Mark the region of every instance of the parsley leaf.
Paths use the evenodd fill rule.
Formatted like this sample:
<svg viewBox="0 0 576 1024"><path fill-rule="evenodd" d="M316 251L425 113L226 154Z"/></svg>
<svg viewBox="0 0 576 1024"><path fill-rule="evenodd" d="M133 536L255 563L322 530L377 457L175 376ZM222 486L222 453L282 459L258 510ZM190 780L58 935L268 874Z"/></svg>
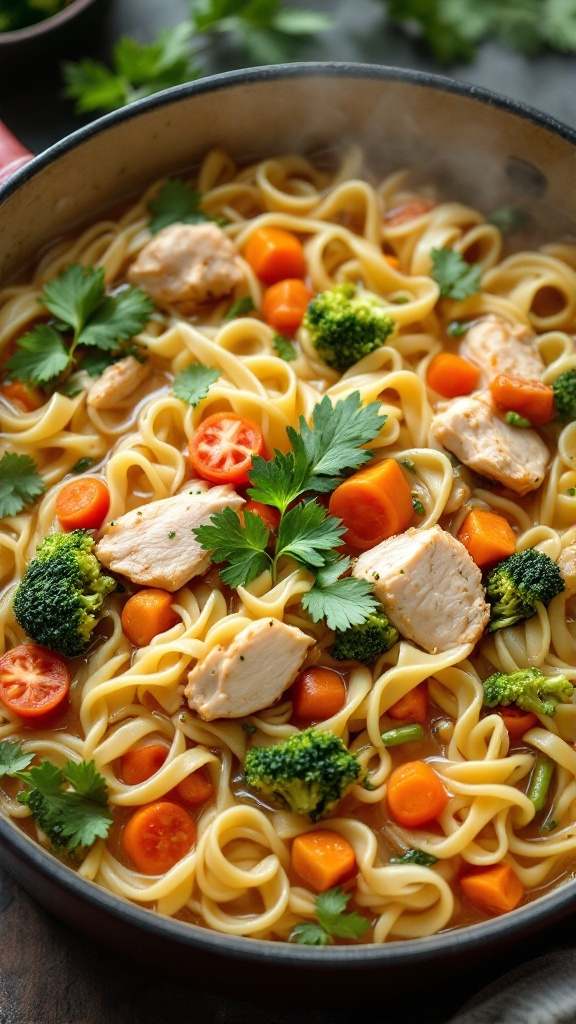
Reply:
<svg viewBox="0 0 576 1024"><path fill-rule="evenodd" d="M211 220L201 210L202 193L181 179L171 179L163 184L156 197L149 202L148 207L153 215L150 222L150 231L154 235L164 228L174 223L182 223L195 224Z"/></svg>
<svg viewBox="0 0 576 1024"><path fill-rule="evenodd" d="M335 630L345 630L354 625L361 625L371 612L377 608L378 604L372 593L372 585L369 581L348 577L341 578L343 573L348 570L350 561L347 557L327 564L319 570L312 588L302 596L302 605L308 612L314 623L325 618L329 628Z"/></svg>
<svg viewBox="0 0 576 1024"><path fill-rule="evenodd" d="M277 537L275 562L282 555L291 557L295 560L307 566L322 567L326 561L326 554L338 545L345 530L340 524L340 520L326 514L325 509L315 501L299 503L284 514L280 522Z"/></svg>
<svg viewBox="0 0 576 1024"><path fill-rule="evenodd" d="M390 857L390 863L397 864L415 864L421 866L431 866L437 862L438 858L431 854L425 852L419 849L410 847L400 856Z"/></svg>
<svg viewBox="0 0 576 1024"><path fill-rule="evenodd" d="M254 302L252 296L248 295L241 298L234 302L223 317L221 322L228 322L238 317L243 316L253 311L255 308Z"/></svg>
<svg viewBox="0 0 576 1024"><path fill-rule="evenodd" d="M414 492L412 492L412 504L416 513L423 516L426 512L424 505Z"/></svg>
<svg viewBox="0 0 576 1024"><path fill-rule="evenodd" d="M326 930L320 925L314 922L302 922L295 926L289 938L290 941L305 945L316 945L325 946L330 943L330 937Z"/></svg>
<svg viewBox="0 0 576 1024"><path fill-rule="evenodd" d="M15 352L6 363L9 378L35 384L43 384L60 375L67 367L69 363L69 351L58 331L49 325L40 323L32 331L28 332L18 339Z"/></svg>
<svg viewBox="0 0 576 1024"><path fill-rule="evenodd" d="M118 342L127 340L139 333L150 318L154 310L154 304L144 291L137 287L127 286L111 296L103 297L99 305L94 311L89 320L77 339L77 344L92 346L106 352L114 352L118 350Z"/></svg>
<svg viewBox="0 0 576 1024"><path fill-rule="evenodd" d="M340 888L334 888L319 894L316 898L315 903L317 922L303 923L296 926L290 936L290 941L294 941L300 944L315 945L326 945L333 942L333 938L359 939L370 929L371 923L367 918L355 911L346 912L347 905L351 897Z"/></svg>
<svg viewBox="0 0 576 1024"><path fill-rule="evenodd" d="M79 460L72 466L70 471L75 474L79 474L83 473L92 468L96 460L90 457L84 457Z"/></svg>
<svg viewBox="0 0 576 1024"><path fill-rule="evenodd" d="M289 339L275 332L273 338L273 346L277 354L285 361L293 361L298 358L298 351Z"/></svg>
<svg viewBox="0 0 576 1024"><path fill-rule="evenodd" d="M508 411L505 415L505 420L507 424L520 428L531 428L531 423L529 419L520 415L517 411Z"/></svg>
<svg viewBox="0 0 576 1024"><path fill-rule="evenodd" d="M104 278L104 268L97 269L79 264L71 264L63 270L58 277L46 283L43 296L40 300L58 320L68 327L71 327L76 335L80 333L90 316L98 307L105 295Z"/></svg>
<svg viewBox="0 0 576 1024"><path fill-rule="evenodd" d="M266 549L270 534L259 515L249 511L243 511L244 524L235 510L228 507L211 516L211 525L203 525L192 530L204 550L212 551L213 560L217 562L230 562L229 566L220 571L221 579L232 587L245 586L271 565L272 560Z"/></svg>
<svg viewBox="0 0 576 1024"><path fill-rule="evenodd" d="M450 248L431 249L432 270L430 274L439 286L441 298L450 298L461 301L479 290L482 270L480 264L470 264L466 262L460 253Z"/></svg>
<svg viewBox="0 0 576 1024"><path fill-rule="evenodd" d="M30 456L5 452L0 461L0 519L17 515L30 503L44 492L45 486L34 461Z"/></svg>
<svg viewBox="0 0 576 1024"><path fill-rule="evenodd" d="M25 754L18 743L5 740L0 742L0 778L6 776L13 776L27 768L33 759L33 753Z"/></svg>
<svg viewBox="0 0 576 1024"><path fill-rule="evenodd" d="M221 370L200 364L192 364L176 375L173 384L173 392L176 397L194 407L207 395L210 387L221 375Z"/></svg>
<svg viewBox="0 0 576 1024"><path fill-rule="evenodd" d="M97 838L106 838L112 821L107 805L105 780L97 772L93 761L76 763L69 759L62 770L43 759L39 765L24 772L17 772L18 776L29 788L18 795L19 801L30 808L38 825L46 834L54 846L69 853L79 848L91 846ZM72 791L67 787L67 783L72 786Z"/></svg>

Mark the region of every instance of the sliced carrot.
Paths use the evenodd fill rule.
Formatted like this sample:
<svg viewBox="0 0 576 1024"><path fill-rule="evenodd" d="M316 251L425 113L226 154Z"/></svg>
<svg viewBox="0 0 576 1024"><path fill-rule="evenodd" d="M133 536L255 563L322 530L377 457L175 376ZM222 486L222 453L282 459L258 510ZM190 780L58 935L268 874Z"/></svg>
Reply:
<svg viewBox="0 0 576 1024"><path fill-rule="evenodd" d="M41 407L45 403L46 398L39 389L25 382L15 380L3 382L0 386L0 393L11 402L17 402L24 406L27 411L34 411Z"/></svg>
<svg viewBox="0 0 576 1024"><path fill-rule="evenodd" d="M244 512L248 511L257 515L261 518L266 528L273 533L277 532L281 518L279 510L271 506L269 506L254 499L247 500L242 508L240 515Z"/></svg>
<svg viewBox="0 0 576 1024"><path fill-rule="evenodd" d="M300 326L309 304L314 294L304 283L300 278L287 278L277 282L267 289L264 295L262 303L262 314L265 322L281 335L292 336Z"/></svg>
<svg viewBox="0 0 576 1024"><path fill-rule="evenodd" d="M469 394L477 387L479 376L479 369L468 361L453 353L443 352L435 356L429 364L427 374L427 383L430 388L446 398L452 398Z"/></svg>
<svg viewBox="0 0 576 1024"><path fill-rule="evenodd" d="M483 570L491 567L500 561L514 553L516 549L516 538L511 526L504 517L490 510L473 509L467 515L463 521L457 534L457 538L465 547L478 567Z"/></svg>
<svg viewBox="0 0 576 1024"><path fill-rule="evenodd" d="M335 489L329 501L330 514L341 519L347 530L342 540L346 543L361 550L369 549L387 538L405 531L410 524L414 511L411 491L396 460L385 459L353 474Z"/></svg>
<svg viewBox="0 0 576 1024"><path fill-rule="evenodd" d="M336 714L344 706L346 699L346 689L342 676L335 670L322 667L313 667L304 670L297 676L291 690L294 714L297 718L310 723L326 720Z"/></svg>
<svg viewBox="0 0 576 1024"><path fill-rule="evenodd" d="M110 504L110 495L106 484L98 478L84 477L82 479L74 480L65 485L58 494L55 508L57 517L63 529L68 532L77 529L98 529L106 517Z"/></svg>
<svg viewBox="0 0 576 1024"><path fill-rule="evenodd" d="M325 829L321 829L296 836L292 845L291 858L293 870L306 882L318 892L326 891L351 878L357 869L355 852L351 844L337 832Z"/></svg>
<svg viewBox="0 0 576 1024"><path fill-rule="evenodd" d="M155 588L146 588L139 591L129 598L122 611L121 618L122 629L130 642L136 647L141 647L149 645L153 638L171 628L179 621L180 615L171 607L175 595L164 590Z"/></svg>
<svg viewBox="0 0 576 1024"><path fill-rule="evenodd" d="M509 734L510 738L515 739L521 738L526 731L539 723L537 716L532 712L524 710L515 705L504 706L500 705L490 710L492 713L496 713L500 715Z"/></svg>
<svg viewBox="0 0 576 1024"><path fill-rule="evenodd" d="M287 278L303 278L305 270L305 259L302 244L296 235L282 228L270 227L262 227L256 229L250 236L244 250L244 257L258 278L268 286Z"/></svg>
<svg viewBox="0 0 576 1024"><path fill-rule="evenodd" d="M399 258L392 254L386 253L385 252L384 257L386 262L394 269L398 269L400 265Z"/></svg>
<svg viewBox="0 0 576 1024"><path fill-rule="evenodd" d="M521 377L502 373L496 375L490 383L490 390L495 404L504 411L513 411L529 420L532 425L536 426L551 422L556 416L553 388L537 380L528 380Z"/></svg>
<svg viewBox="0 0 576 1024"><path fill-rule="evenodd" d="M120 775L123 782L128 785L137 785L146 781L154 775L163 765L168 755L168 747L159 743L155 743L127 751L120 759Z"/></svg>
<svg viewBox="0 0 576 1024"><path fill-rule="evenodd" d="M497 915L511 911L519 904L525 892L522 883L513 868L504 862L487 868L481 868L461 877L460 885L467 898L473 905L487 914Z"/></svg>
<svg viewBox="0 0 576 1024"><path fill-rule="evenodd" d="M121 841L124 850L139 872L151 875L163 874L169 870L190 851L196 841L196 826L186 811L179 805L170 801L161 801L144 806L135 812L124 827Z"/></svg>
<svg viewBox="0 0 576 1024"><path fill-rule="evenodd" d="M425 761L413 761L404 764L393 770L388 780L387 797L390 813L396 822L405 828L417 828L437 818L447 804L449 797L437 773Z"/></svg>
<svg viewBox="0 0 576 1024"><path fill-rule="evenodd" d="M424 199L416 199L404 203L386 212L385 217L385 222L387 226L399 226L427 213L436 205L432 200Z"/></svg>
<svg viewBox="0 0 576 1024"><path fill-rule="evenodd" d="M403 697L389 708L387 713L392 719L412 723L425 724L428 716L428 691L426 682L422 682L412 689Z"/></svg>
<svg viewBox="0 0 576 1024"><path fill-rule="evenodd" d="M214 794L214 788L208 772L205 768L199 768L181 781L175 788L175 792L182 800L191 805L198 805L207 802Z"/></svg>

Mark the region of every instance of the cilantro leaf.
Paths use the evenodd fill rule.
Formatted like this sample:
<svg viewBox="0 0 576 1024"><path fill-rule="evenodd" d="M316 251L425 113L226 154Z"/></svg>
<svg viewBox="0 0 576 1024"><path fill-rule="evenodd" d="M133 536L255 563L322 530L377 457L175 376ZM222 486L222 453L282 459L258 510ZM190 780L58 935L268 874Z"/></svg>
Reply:
<svg viewBox="0 0 576 1024"><path fill-rule="evenodd" d="M419 849L410 847L400 856L390 857L390 863L397 864L415 864L421 866L431 866L437 862L438 858L431 854L425 852Z"/></svg>
<svg viewBox="0 0 576 1024"><path fill-rule="evenodd" d="M293 361L298 358L298 351L290 340L276 332L275 331L273 338L273 346L277 354L285 361Z"/></svg>
<svg viewBox="0 0 576 1024"><path fill-rule="evenodd" d="M371 927L370 920L356 912L345 913L351 894L346 894L339 888L334 888L321 893L316 897L316 914L318 922L331 936L342 938L361 938Z"/></svg>
<svg viewBox="0 0 576 1024"><path fill-rule="evenodd" d="M325 564L327 555L338 545L345 530L338 519L327 515L325 509L315 501L299 503L284 514L280 522L278 530L276 550L276 560L281 556L288 556L305 565L317 567L321 567Z"/></svg>
<svg viewBox="0 0 576 1024"><path fill-rule="evenodd" d="M203 549L211 551L213 560L217 562L230 562L229 566L220 572L222 580L233 587L245 586L271 565L271 558L266 549L270 534L259 515L249 511L243 512L244 524L235 510L227 507L211 516L211 525L204 525L194 528L193 532Z"/></svg>
<svg viewBox="0 0 576 1024"><path fill-rule="evenodd" d="M4 740L0 742L0 778L6 776L13 776L27 768L33 759L33 753L24 753L18 743Z"/></svg>
<svg viewBox="0 0 576 1024"><path fill-rule="evenodd" d="M73 330L75 335L79 334L90 316L103 300L105 292L104 283L104 270L78 264L71 264L63 270L59 276L45 284L43 296L40 300L57 319Z"/></svg>
<svg viewBox="0 0 576 1024"><path fill-rule="evenodd" d="M16 350L6 364L6 368L10 378L35 384L42 384L58 376L68 367L70 360L70 353L61 336L55 328L46 324L38 324L34 329L28 332L18 339Z"/></svg>
<svg viewBox="0 0 576 1024"><path fill-rule="evenodd" d="M163 184L156 197L149 202L148 207L153 215L150 222L150 231L154 235L164 228L174 223L182 223L195 224L207 221L211 219L201 211L202 196L200 191L193 189L191 185L181 179L171 179Z"/></svg>
<svg viewBox="0 0 576 1024"><path fill-rule="evenodd" d="M65 83L64 96L75 101L75 113L83 114L98 110L109 112L119 108L129 101L129 85L117 74L102 63L89 58L84 58L78 62L65 61L62 65L62 71Z"/></svg>
<svg viewBox="0 0 576 1024"><path fill-rule="evenodd" d="M329 628L335 630L345 630L354 625L361 625L378 604L372 593L372 585L369 581L348 577L341 578L343 573L349 568L350 559L344 558L328 564L319 570L312 588L302 598L302 604L314 622L325 618Z"/></svg>
<svg viewBox="0 0 576 1024"><path fill-rule="evenodd" d="M150 318L154 310L154 303L142 289L128 285L116 294L103 298L80 333L77 340L78 344L96 347L101 350L109 352L117 351L119 341L125 341L139 333Z"/></svg>
<svg viewBox="0 0 576 1024"><path fill-rule="evenodd" d="M0 519L17 515L30 503L44 492L45 486L34 461L30 456L5 452L0 461Z"/></svg>
<svg viewBox="0 0 576 1024"><path fill-rule="evenodd" d="M79 848L91 846L97 838L106 838L112 821L107 805L105 781L96 771L94 763L67 761L63 770L43 759L39 765L24 772L18 772L18 777L29 787L18 796L19 801L30 808L38 825L46 834L54 846L70 853ZM74 789L66 788L68 782Z"/></svg>
<svg viewBox="0 0 576 1024"><path fill-rule="evenodd" d="M176 375L173 384L173 392L176 397L194 407L207 395L210 387L221 375L221 370L200 364L192 364Z"/></svg>
<svg viewBox="0 0 576 1024"><path fill-rule="evenodd" d="M276 506L282 513L293 500L306 490L310 474L309 465L304 453L297 461L292 451L285 454L275 450L273 459L267 460L259 456L254 456L252 460L252 469L249 474L251 485L248 489L248 496L265 504Z"/></svg>
<svg viewBox="0 0 576 1024"><path fill-rule="evenodd" d="M317 923L313 922L302 922L295 926L289 938L289 941L305 945L316 945L325 946L330 943L330 937L325 929Z"/></svg>
<svg viewBox="0 0 576 1024"><path fill-rule="evenodd" d="M241 298L234 302L223 317L221 322L228 322L238 317L243 316L253 311L255 308L254 302L252 296L248 295Z"/></svg>
<svg viewBox="0 0 576 1024"><path fill-rule="evenodd" d="M448 247L431 250L432 269L431 275L440 288L440 297L462 301L479 290L482 271L480 264L470 264L466 262L460 253Z"/></svg>

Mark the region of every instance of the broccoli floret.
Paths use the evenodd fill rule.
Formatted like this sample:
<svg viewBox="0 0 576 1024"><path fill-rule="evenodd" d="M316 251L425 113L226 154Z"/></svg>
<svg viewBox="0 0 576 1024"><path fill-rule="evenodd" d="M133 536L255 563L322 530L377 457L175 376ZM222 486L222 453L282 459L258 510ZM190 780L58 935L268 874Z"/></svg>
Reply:
<svg viewBox="0 0 576 1024"><path fill-rule="evenodd" d="M68 657L80 655L86 650L105 596L116 588L115 580L102 573L102 568L94 553L95 545L93 538L86 530L76 530L66 533L49 535L38 547L23 576L14 598L14 613L18 622L32 640Z"/></svg>
<svg viewBox="0 0 576 1024"><path fill-rule="evenodd" d="M489 631L492 632L529 618L536 614L536 601L546 605L557 595L565 589L565 582L559 567L549 556L532 548L528 548L512 555L497 564L488 574L486 585L486 595L491 607Z"/></svg>
<svg viewBox="0 0 576 1024"><path fill-rule="evenodd" d="M391 624L383 611L373 611L362 624L350 627L344 631L336 630L334 643L331 649L331 655L336 660L354 660L368 664L390 649L399 639L398 630Z"/></svg>
<svg viewBox="0 0 576 1024"><path fill-rule="evenodd" d="M308 331L312 343L326 364L342 372L385 343L395 326L393 319L386 313L380 300L370 292L358 288L352 283L343 283L316 295L309 304L302 324Z"/></svg>
<svg viewBox="0 0 576 1024"><path fill-rule="evenodd" d="M568 422L576 419L576 369L571 369L560 374L552 383L552 387L554 391L554 398L555 406L558 418L563 422Z"/></svg>
<svg viewBox="0 0 576 1024"><path fill-rule="evenodd" d="M296 813L309 816L313 822L329 814L360 776L361 766L355 755L349 752L343 741L330 731L322 731L312 727L300 733L294 734L281 744L251 748L246 757L244 767L245 781L251 787L286 808Z"/></svg>
<svg viewBox="0 0 576 1024"><path fill-rule="evenodd" d="M549 677L542 674L538 669L532 668L508 674L496 672L484 681L484 704L489 707L500 705L506 706L513 703L524 710L553 717L558 703L569 703L572 699L574 688L572 683L564 676Z"/></svg>

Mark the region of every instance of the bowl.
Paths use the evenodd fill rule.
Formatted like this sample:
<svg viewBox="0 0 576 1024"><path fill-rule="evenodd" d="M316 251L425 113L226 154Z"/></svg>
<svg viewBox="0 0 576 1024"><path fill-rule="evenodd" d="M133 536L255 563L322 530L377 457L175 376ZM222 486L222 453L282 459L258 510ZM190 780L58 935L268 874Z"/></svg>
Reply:
<svg viewBox="0 0 576 1024"><path fill-rule="evenodd" d="M289 151L329 152L344 139L364 146L369 160L384 172L415 162L454 197L472 199L482 211L513 203L523 207L535 237L573 230L576 223L576 194L572 186L576 149L576 133L549 117L481 89L435 76L388 68L353 64L297 64L227 73L161 93L101 119L65 139L18 170L0 189L0 280L9 280L54 238L62 236L106 208L110 208L164 174L176 174L194 165L208 148L222 145L236 158L248 160ZM154 914L100 889L42 850L8 820L0 819L0 861L39 901L68 924L123 955L128 947L139 961L230 995L272 998L281 990L284 999L300 1000L302 978L317 1001L342 1003L376 997L390 980L401 986L412 986L416 963L421 984L477 971L481 962L496 963L506 949L507 966L524 956L533 935L573 911L576 900L576 882L569 880L531 903L504 916L428 938L382 944L315 948L223 935Z"/></svg>
<svg viewBox="0 0 576 1024"><path fill-rule="evenodd" d="M17 77L29 73L31 62L35 65L56 59L73 56L78 53L78 47L90 32L94 30L113 0L73 0L68 5L56 14L23 28L7 32L0 32L0 76L9 74Z"/></svg>

